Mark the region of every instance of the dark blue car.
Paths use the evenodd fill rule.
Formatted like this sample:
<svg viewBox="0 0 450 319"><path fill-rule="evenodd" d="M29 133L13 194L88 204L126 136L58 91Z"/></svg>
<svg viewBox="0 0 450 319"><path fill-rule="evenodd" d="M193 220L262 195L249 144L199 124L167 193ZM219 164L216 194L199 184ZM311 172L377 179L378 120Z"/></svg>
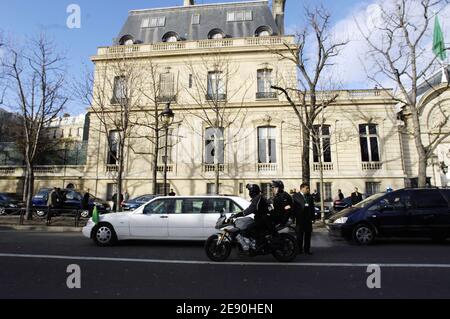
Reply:
<svg viewBox="0 0 450 319"><path fill-rule="evenodd" d="M92 213L95 206L101 214L109 212L110 208L109 204L105 201L95 197L89 194L88 210L82 210L82 202L83 197L85 193L69 189L65 189L61 191L64 200L61 206L54 210L51 214L73 213L78 210L81 210L81 217L86 218L92 215ZM37 217L43 217L47 215L48 207L47 205L49 193L53 190L49 188L43 188L33 197L32 202L33 208L35 209Z"/></svg>
<svg viewBox="0 0 450 319"><path fill-rule="evenodd" d="M343 237L354 241L359 244L367 245L373 243L376 238L381 237L425 237L440 241L450 238L450 189L426 188L428 189L404 189L392 192L377 194L352 207L331 216L327 223L327 227L330 235Z"/></svg>
<svg viewBox="0 0 450 319"><path fill-rule="evenodd" d="M156 195L143 195L127 201L124 201L121 206L124 211L133 211L140 207L141 206L159 196Z"/></svg>
<svg viewBox="0 0 450 319"><path fill-rule="evenodd" d="M0 193L0 216L3 215L16 214L20 213L20 207L22 206L20 202L14 199L8 194L4 193Z"/></svg>

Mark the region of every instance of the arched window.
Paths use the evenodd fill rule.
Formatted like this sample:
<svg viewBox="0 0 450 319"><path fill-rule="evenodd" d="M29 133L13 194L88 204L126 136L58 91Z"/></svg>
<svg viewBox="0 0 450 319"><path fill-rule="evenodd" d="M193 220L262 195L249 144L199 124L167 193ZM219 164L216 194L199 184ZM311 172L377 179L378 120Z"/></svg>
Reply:
<svg viewBox="0 0 450 319"><path fill-rule="evenodd" d="M208 35L208 39L221 39L225 38L225 33L220 29L214 29L210 31Z"/></svg>
<svg viewBox="0 0 450 319"><path fill-rule="evenodd" d="M180 40L180 39L179 35L175 32L171 32L173 31L169 32L168 32L163 36L162 41L165 42L176 42Z"/></svg>
<svg viewBox="0 0 450 319"><path fill-rule="evenodd" d="M133 36L129 35L126 35L122 37L119 42L120 45L133 45L135 42Z"/></svg>
<svg viewBox="0 0 450 319"><path fill-rule="evenodd" d="M255 36L258 37L271 36L273 33L272 29L268 26L261 26L257 28L255 32Z"/></svg>

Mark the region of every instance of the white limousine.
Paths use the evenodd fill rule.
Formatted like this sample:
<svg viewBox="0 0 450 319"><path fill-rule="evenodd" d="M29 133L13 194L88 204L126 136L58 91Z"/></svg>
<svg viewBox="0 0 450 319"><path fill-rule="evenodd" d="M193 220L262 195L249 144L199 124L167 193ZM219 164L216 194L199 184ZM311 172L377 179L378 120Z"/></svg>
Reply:
<svg viewBox="0 0 450 319"><path fill-rule="evenodd" d="M205 240L216 232L215 226L220 216L220 212L224 211L228 216L245 210L250 204L247 200L233 196L189 196L187 197L159 197L151 201L132 212L108 214L100 216L100 222L96 225L91 218L83 229L83 235L93 240L98 246L109 246L120 240L155 240Z"/></svg>

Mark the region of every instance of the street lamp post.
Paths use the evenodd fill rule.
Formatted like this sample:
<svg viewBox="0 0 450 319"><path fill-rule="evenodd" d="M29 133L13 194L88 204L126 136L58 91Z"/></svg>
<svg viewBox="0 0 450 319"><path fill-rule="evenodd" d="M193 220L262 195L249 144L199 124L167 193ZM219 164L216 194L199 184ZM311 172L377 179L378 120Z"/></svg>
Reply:
<svg viewBox="0 0 450 319"><path fill-rule="evenodd" d="M168 161L168 141L169 127L172 125L174 118L175 115L171 108L171 104L167 103L165 110L160 114L160 116L162 120L165 131L165 146L164 167L164 196L168 196L167 183Z"/></svg>

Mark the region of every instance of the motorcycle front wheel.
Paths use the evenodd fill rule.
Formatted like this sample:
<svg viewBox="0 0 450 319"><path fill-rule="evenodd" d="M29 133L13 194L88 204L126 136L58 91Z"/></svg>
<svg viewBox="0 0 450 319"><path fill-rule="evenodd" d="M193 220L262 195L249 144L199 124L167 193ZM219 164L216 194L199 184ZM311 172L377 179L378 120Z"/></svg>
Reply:
<svg viewBox="0 0 450 319"><path fill-rule="evenodd" d="M291 235L283 233L278 235L276 247L273 252L273 255L276 260L280 262L291 262L295 260L298 254L298 247L297 240Z"/></svg>
<svg viewBox="0 0 450 319"><path fill-rule="evenodd" d="M205 248L206 253L209 259L215 262L223 262L227 260L231 253L231 243L228 241L224 241L219 244L218 245L219 237L221 235L213 235L206 241Z"/></svg>

